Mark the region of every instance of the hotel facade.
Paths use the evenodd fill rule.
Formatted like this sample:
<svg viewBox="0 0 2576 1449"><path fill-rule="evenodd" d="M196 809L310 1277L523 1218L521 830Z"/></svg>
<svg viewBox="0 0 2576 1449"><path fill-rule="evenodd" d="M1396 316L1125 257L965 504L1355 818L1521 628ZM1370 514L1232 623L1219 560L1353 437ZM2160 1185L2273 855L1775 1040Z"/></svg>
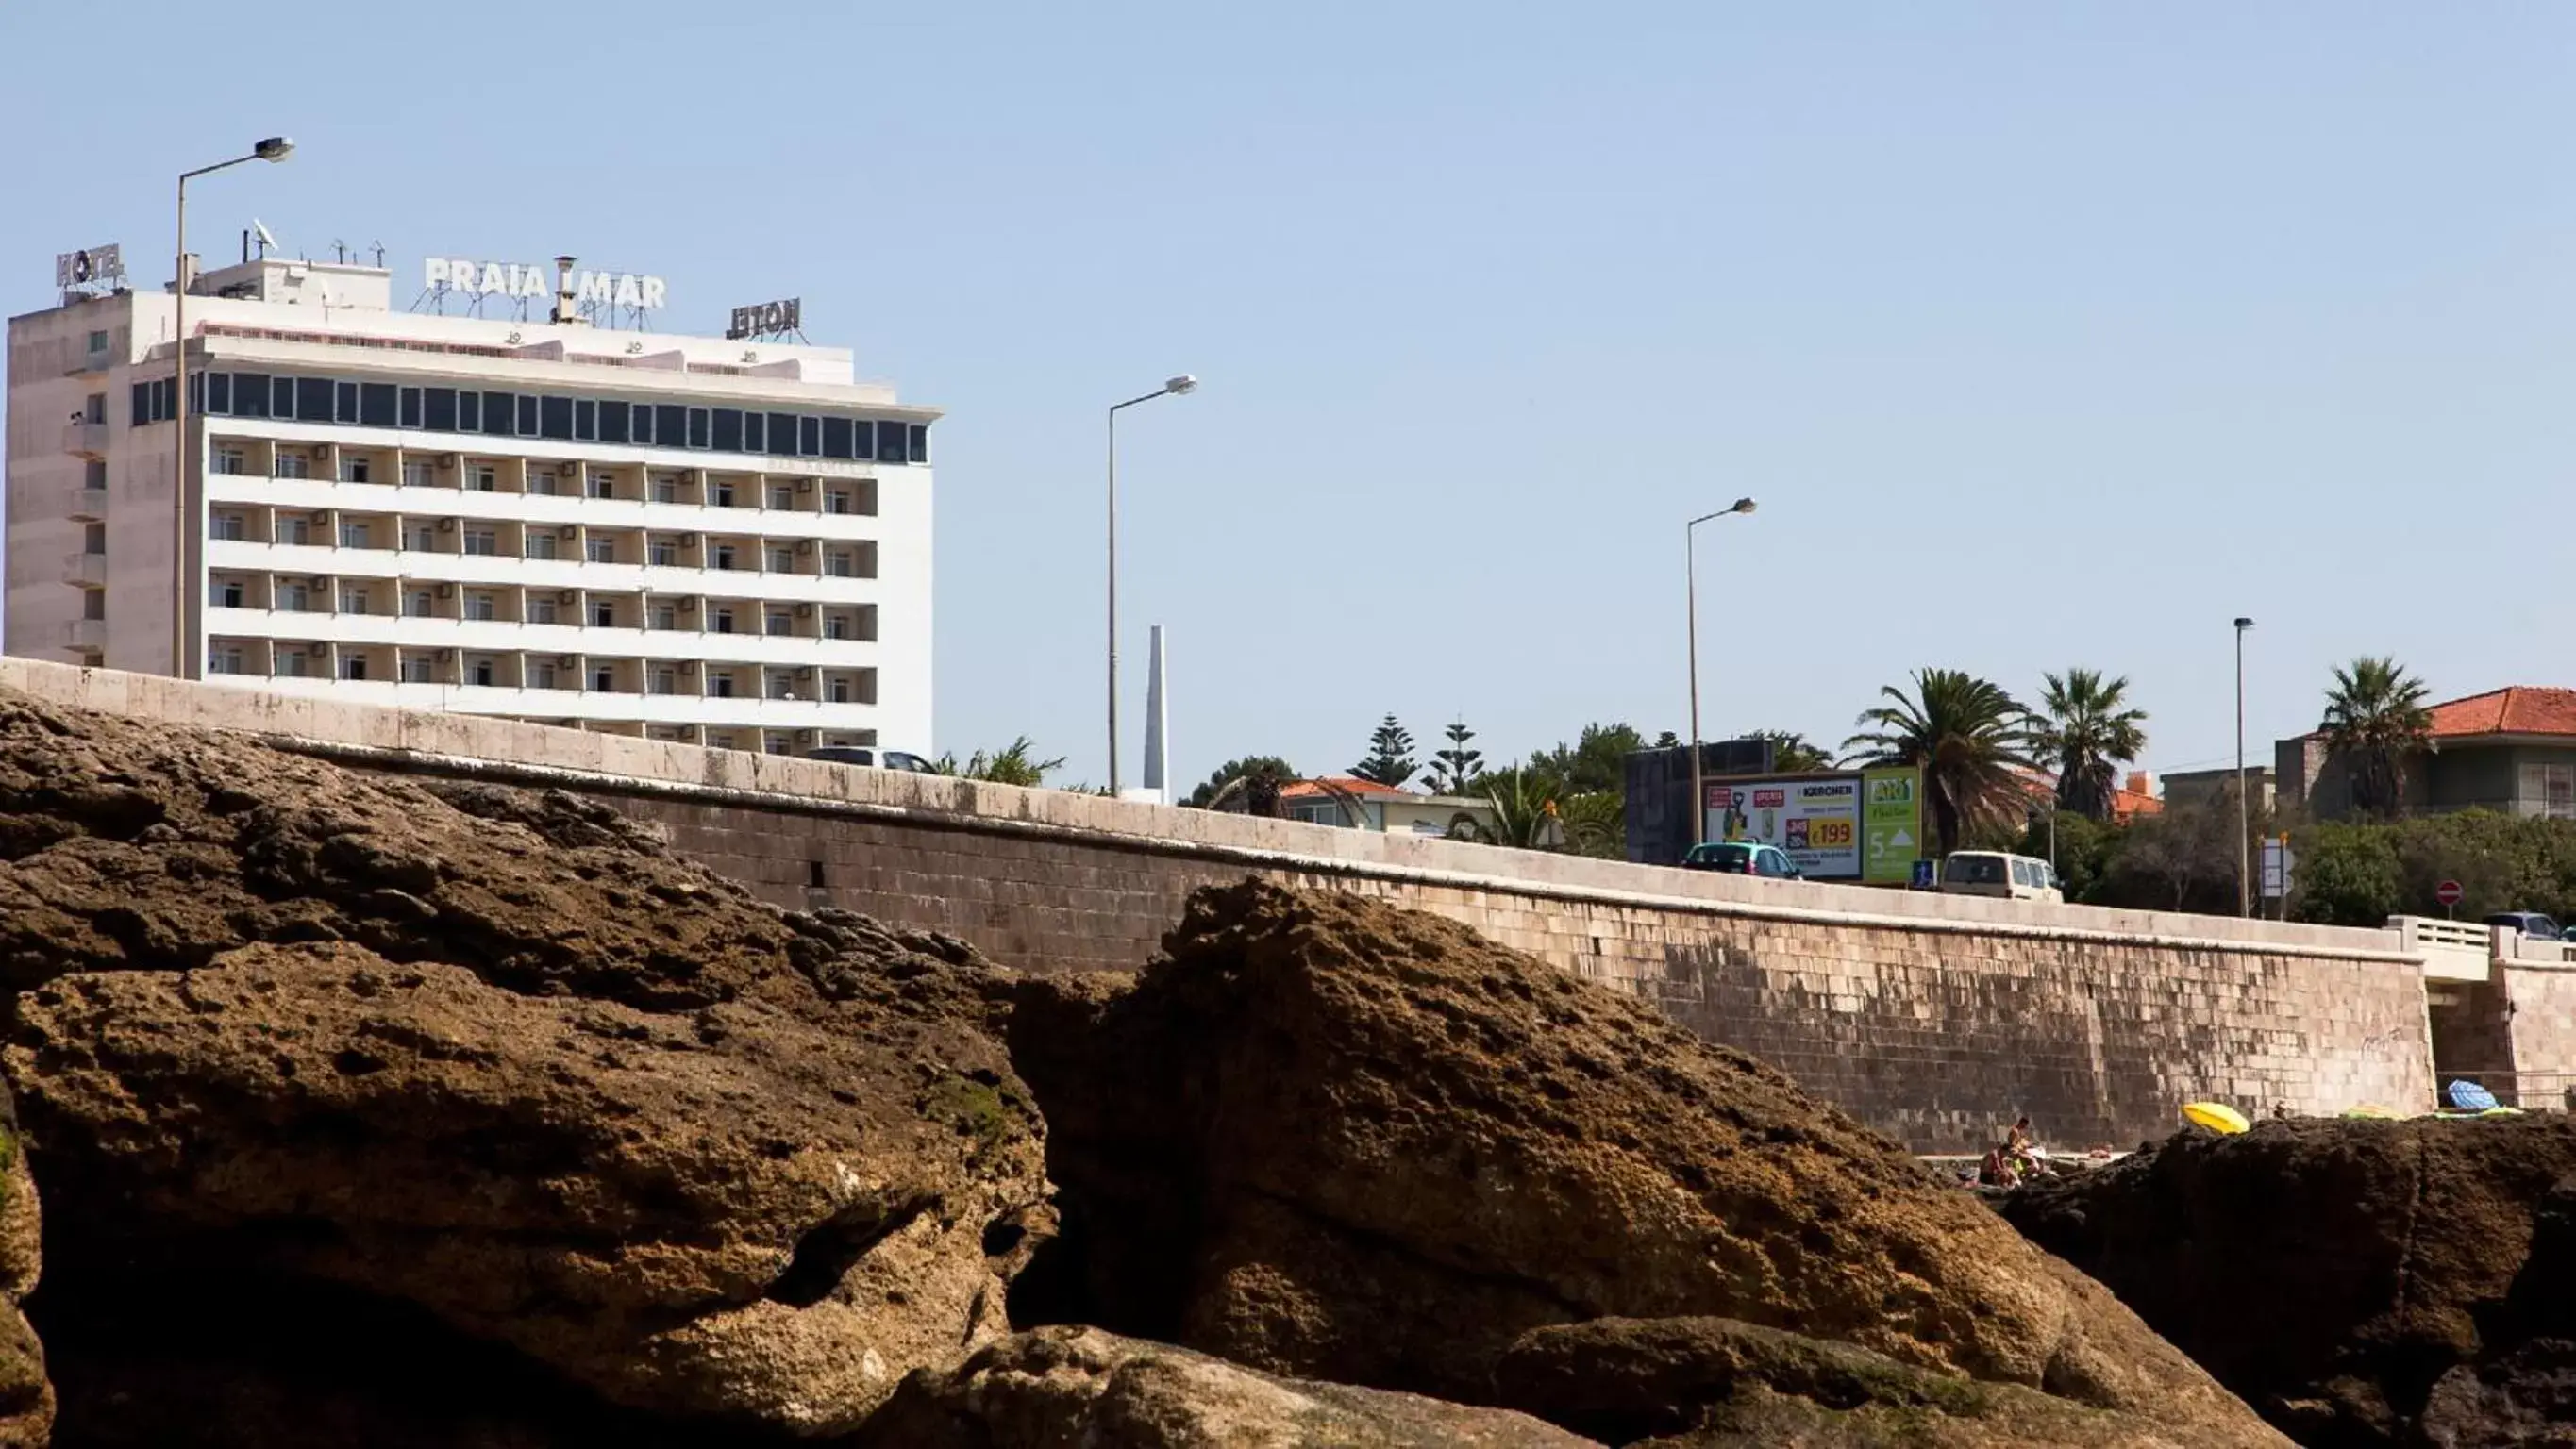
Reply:
<svg viewBox="0 0 2576 1449"><path fill-rule="evenodd" d="M435 259L413 310L394 310L392 273L380 267L265 258L192 276L181 327L177 296L112 289L9 320L5 649L11 654L381 703L494 715L727 748L787 753L837 743L929 751L931 723L931 428L938 411L898 402L890 386L856 380L851 351L755 337L686 337L598 325L661 295L660 279L573 280L568 257L556 271ZM190 440L180 441L174 378L177 346L187 347ZM522 316L445 316L429 304Z"/></svg>

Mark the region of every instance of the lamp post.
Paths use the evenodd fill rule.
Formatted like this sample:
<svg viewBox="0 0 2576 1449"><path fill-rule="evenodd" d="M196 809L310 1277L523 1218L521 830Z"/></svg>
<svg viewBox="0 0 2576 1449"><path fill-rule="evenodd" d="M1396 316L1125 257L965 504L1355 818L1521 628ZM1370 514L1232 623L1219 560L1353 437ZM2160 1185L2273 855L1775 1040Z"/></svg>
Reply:
<svg viewBox="0 0 2576 1449"><path fill-rule="evenodd" d="M2234 619L2236 706L2236 780L2239 809L2239 896L2240 916L2251 916L2250 839L2250 807L2248 798L2244 752L2244 641L2246 632L2255 625L2253 619L2241 616Z"/></svg>
<svg viewBox="0 0 2576 1449"><path fill-rule="evenodd" d="M177 425L174 449L173 677L187 678L189 597L195 585L194 571L187 566L189 553L196 517L189 490L192 455L186 321L186 300L191 283L185 237L188 180L252 161L283 162L294 150L294 141L281 135L258 140L251 153L181 173L177 180L177 208L174 321L175 346L174 417Z"/></svg>
<svg viewBox="0 0 2576 1449"><path fill-rule="evenodd" d="M1156 391L1113 405L1108 411L1107 612L1107 712L1109 792L1114 799L1119 793L1117 594L1117 423L1119 411L1167 395L1186 395L1199 385L1195 376L1184 374L1172 377Z"/></svg>
<svg viewBox="0 0 2576 1449"><path fill-rule="evenodd" d="M1686 525L1686 589L1688 668L1690 703L1691 826L1690 837L1693 848L1704 842L1705 806L1697 665L1696 618L1695 529L1701 524L1730 515L1755 513L1758 503L1750 496L1737 499L1729 508L1692 518Z"/></svg>

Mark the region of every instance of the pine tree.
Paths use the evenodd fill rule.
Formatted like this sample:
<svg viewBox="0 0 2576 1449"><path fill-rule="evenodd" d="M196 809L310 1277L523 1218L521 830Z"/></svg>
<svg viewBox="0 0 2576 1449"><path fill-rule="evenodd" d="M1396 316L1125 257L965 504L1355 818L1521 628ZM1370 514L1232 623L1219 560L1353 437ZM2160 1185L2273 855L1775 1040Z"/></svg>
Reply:
<svg viewBox="0 0 2576 1449"><path fill-rule="evenodd" d="M1412 753L1415 742L1391 712L1371 735L1369 755L1350 770L1354 777L1391 788L1402 786L1418 772L1419 766Z"/></svg>
<svg viewBox="0 0 2576 1449"><path fill-rule="evenodd" d="M1448 796L1466 796L1474 790L1484 773L1481 763L1481 752L1468 746L1475 733L1458 720L1445 730L1450 747L1435 752L1428 783L1433 794Z"/></svg>

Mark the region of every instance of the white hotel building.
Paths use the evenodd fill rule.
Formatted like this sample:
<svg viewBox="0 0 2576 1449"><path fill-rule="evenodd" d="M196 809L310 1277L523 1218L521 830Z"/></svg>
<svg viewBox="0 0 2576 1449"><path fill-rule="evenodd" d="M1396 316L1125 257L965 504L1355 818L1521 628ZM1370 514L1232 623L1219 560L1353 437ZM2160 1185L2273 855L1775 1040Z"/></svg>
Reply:
<svg viewBox="0 0 2576 1449"><path fill-rule="evenodd" d="M266 258L197 275L185 308L195 461L183 503L174 497L174 296L167 292L79 297L8 322L6 652L372 702L479 713L737 749L788 752L833 743L928 749L931 720L931 424L937 410L898 403L890 386L856 381L848 349L613 330L579 320L571 301L486 299L486 312L525 307L536 321L396 312L386 269Z"/></svg>

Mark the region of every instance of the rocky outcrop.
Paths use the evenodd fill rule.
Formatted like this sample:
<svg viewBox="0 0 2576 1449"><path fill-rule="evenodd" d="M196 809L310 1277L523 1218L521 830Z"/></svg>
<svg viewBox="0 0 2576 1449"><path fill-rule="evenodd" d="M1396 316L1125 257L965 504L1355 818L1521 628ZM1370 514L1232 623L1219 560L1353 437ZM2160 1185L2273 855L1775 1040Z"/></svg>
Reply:
<svg viewBox="0 0 2576 1449"><path fill-rule="evenodd" d="M1508 1410L1464 1407L1407 1394L1280 1378L1168 1345L1123 1338L1090 1327L1038 1329L988 1346L951 1372L915 1374L855 1440L851 1449L1046 1449L1067 1445L1116 1445L1123 1449L1288 1449L1292 1446L1333 1446L1337 1449L1585 1449L1595 1442Z"/></svg>
<svg viewBox="0 0 2576 1449"><path fill-rule="evenodd" d="M41 1207L16 1122L4 1099L0 1099L0 1449L39 1449L49 1441L56 1404L42 1347L21 1306L41 1278Z"/></svg>
<svg viewBox="0 0 2576 1449"><path fill-rule="evenodd" d="M2496 1120L2268 1121L2237 1137L2184 1134L2105 1169L2020 1190L2003 1205L2007 1218L2035 1241L2106 1283L2150 1324L2301 1443L2319 1446L2435 1446L2474 1449L2539 1442L2536 1425L2566 1425L2576 1407L2576 1122L2555 1115Z"/></svg>
<svg viewBox="0 0 2576 1449"><path fill-rule="evenodd" d="M1271 1372L1495 1403L1498 1364L1534 1330L1602 1318L1724 1318L1850 1346L1933 1376L2027 1389L2072 1409L2112 1410L2194 1445L2273 1444L2278 1438L2103 1291L2027 1245L1975 1200L1931 1181L1908 1156L1746 1056L1704 1044L1640 1002L1576 980L1446 921L1346 896L1300 895L1249 883L1198 895L1160 958L1134 982L1034 980L1024 985L1010 1027L1016 1062L1043 1102L1066 1221L1062 1260L1024 1294L1025 1310L1187 1345ZM1791 1384L1771 1389L1832 1413Z"/></svg>
<svg viewBox="0 0 2576 1449"><path fill-rule="evenodd" d="M368 1392L384 1405L454 1404L451 1363L498 1361L522 1424L642 1411L743 1442L850 1430L914 1367L943 1367L1005 1329L1004 1292L1046 1214L1038 1118L995 1037L997 975L958 944L841 915L786 916L678 858L604 808L569 799L371 779L234 738L152 729L0 697L0 983L15 992L0 1067L18 1096L24 1147L53 1209L48 1282L35 1317L62 1322L63 1381L99 1391L65 1407L67 1435L212 1438L215 1428L117 1417L133 1382L114 1355L151 1356L174 1385L291 1374L345 1323L381 1333ZM118 1309L140 1292L170 1305L233 1302L232 1322L185 1336ZM336 1306L321 1330L265 1308L300 1295Z"/></svg>

